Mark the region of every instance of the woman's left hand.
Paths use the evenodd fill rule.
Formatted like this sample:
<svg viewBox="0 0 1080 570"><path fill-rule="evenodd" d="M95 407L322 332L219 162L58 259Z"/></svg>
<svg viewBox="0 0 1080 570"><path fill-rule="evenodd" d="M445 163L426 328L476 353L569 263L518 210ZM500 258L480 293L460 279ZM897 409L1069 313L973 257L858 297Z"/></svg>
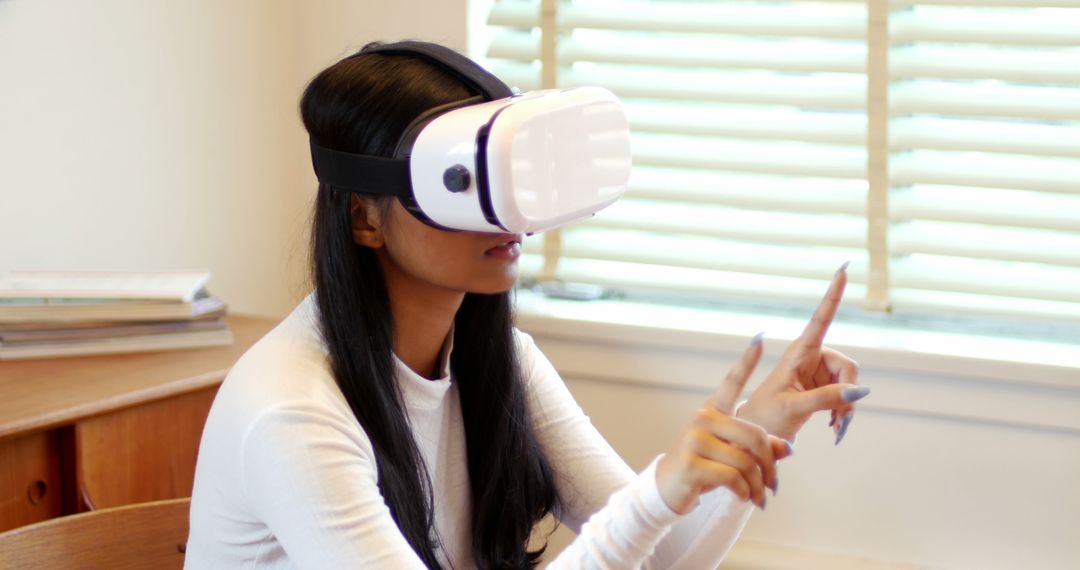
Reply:
<svg viewBox="0 0 1080 570"><path fill-rule="evenodd" d="M847 281L846 264L836 274L824 298L800 337L787 348L776 367L738 410L737 417L756 423L772 434L791 441L814 412L821 410L832 410L832 420L829 424L836 434L836 444L841 441L854 414L853 403L869 394L869 388L857 385L858 366L855 361L839 352L822 346L825 335L837 311Z"/></svg>

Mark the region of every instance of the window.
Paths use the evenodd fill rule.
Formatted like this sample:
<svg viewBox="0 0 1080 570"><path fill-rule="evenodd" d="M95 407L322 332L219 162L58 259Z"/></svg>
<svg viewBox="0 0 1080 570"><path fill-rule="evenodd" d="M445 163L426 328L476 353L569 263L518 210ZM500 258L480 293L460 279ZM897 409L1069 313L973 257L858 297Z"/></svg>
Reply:
<svg viewBox="0 0 1080 570"><path fill-rule="evenodd" d="M1080 0L1011 0L694 2L586 0L502 0L491 11L492 40L487 52L491 69L510 84L528 90L548 86L602 85L621 96L631 121L635 167L626 197L588 222L526 243L526 275L611 286L628 291L785 302L815 301L835 267L852 260L849 301L861 300L866 309L912 315L956 313L1067 324L1080 323Z"/></svg>

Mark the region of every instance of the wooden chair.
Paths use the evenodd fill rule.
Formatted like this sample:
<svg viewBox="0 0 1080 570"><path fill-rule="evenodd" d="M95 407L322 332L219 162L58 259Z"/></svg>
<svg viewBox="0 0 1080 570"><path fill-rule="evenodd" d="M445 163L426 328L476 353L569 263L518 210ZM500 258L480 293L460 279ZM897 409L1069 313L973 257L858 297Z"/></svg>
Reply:
<svg viewBox="0 0 1080 570"><path fill-rule="evenodd" d="M120 570L157 570L182 569L187 536L190 498L183 498L110 508L53 519L0 533L0 568L96 570L104 568Z"/></svg>

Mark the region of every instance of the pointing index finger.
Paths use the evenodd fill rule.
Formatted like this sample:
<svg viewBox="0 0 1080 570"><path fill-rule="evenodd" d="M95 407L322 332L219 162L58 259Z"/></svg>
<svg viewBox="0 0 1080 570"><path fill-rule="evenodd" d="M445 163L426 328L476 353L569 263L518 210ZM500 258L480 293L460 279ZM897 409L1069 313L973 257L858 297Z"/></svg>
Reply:
<svg viewBox="0 0 1080 570"><path fill-rule="evenodd" d="M825 295L799 339L800 343L807 348L818 348L822 346L826 334L837 312L847 281L847 274L846 270L850 262L845 262L837 271Z"/></svg>

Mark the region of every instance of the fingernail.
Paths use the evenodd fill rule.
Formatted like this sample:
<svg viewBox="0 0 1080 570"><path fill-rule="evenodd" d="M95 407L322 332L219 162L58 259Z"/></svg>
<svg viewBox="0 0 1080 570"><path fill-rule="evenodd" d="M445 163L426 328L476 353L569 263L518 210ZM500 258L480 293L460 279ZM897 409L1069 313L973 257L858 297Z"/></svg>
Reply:
<svg viewBox="0 0 1080 570"><path fill-rule="evenodd" d="M836 272L836 275L840 275L839 274L844 272L849 266L851 262L849 261L845 261Z"/></svg>
<svg viewBox="0 0 1080 570"><path fill-rule="evenodd" d="M851 422L853 418L854 411L852 410L845 414L840 424L840 428L837 434L836 441L834 445L838 445L842 441Z"/></svg>
<svg viewBox="0 0 1080 570"><path fill-rule="evenodd" d="M870 388L867 386L852 386L842 390L842 399L846 402L851 403L862 399L870 393Z"/></svg>
<svg viewBox="0 0 1080 570"><path fill-rule="evenodd" d="M794 452L794 448L792 442L789 441L785 439L782 439L782 440L786 446L787 450L787 456L790 457Z"/></svg>
<svg viewBox="0 0 1080 570"><path fill-rule="evenodd" d="M837 418L835 411L833 411L831 415L831 418L828 427L831 427L835 425Z"/></svg>
<svg viewBox="0 0 1080 570"><path fill-rule="evenodd" d="M766 497L763 495L761 502L760 507L762 511L765 511L766 507Z"/></svg>
<svg viewBox="0 0 1080 570"><path fill-rule="evenodd" d="M762 344L764 332L760 332L754 336L751 341L750 346L757 346Z"/></svg>
<svg viewBox="0 0 1080 570"><path fill-rule="evenodd" d="M775 479L770 487L775 497L778 489L778 479Z"/></svg>

